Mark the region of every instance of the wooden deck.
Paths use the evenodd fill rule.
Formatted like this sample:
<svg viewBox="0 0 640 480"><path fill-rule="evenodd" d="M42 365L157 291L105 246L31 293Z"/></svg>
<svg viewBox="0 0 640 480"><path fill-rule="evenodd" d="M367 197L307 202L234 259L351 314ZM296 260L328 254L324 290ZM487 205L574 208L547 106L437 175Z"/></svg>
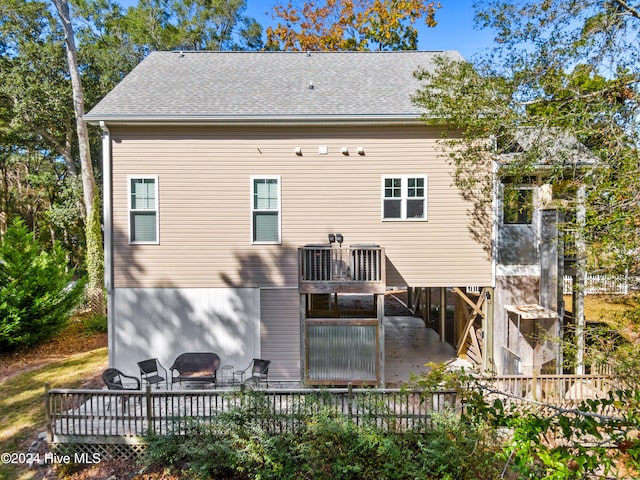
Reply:
<svg viewBox="0 0 640 480"><path fill-rule="evenodd" d="M246 416L250 411L266 430L275 433L293 431L311 413L321 408L327 409L334 415L344 415L359 424L370 422L387 429L403 430L427 423L434 412L460 412L461 406L456 392L452 390L429 392L419 390L352 388L314 389L295 389L271 388L255 392L236 388L177 390L147 389L143 391L118 391L83 389L53 389L46 392L46 407L50 438L55 443L94 441L102 437L141 437L150 432L161 434L182 434L190 422L211 422L218 416L240 411ZM484 382L488 398L501 398L505 403L518 404L533 402L576 407L582 400L604 398L613 386L609 378L602 375L547 375L538 377L510 376L492 378Z"/></svg>
<svg viewBox="0 0 640 480"><path fill-rule="evenodd" d="M270 433L294 432L305 423L309 415L322 409L331 415L342 416L358 424L375 425L389 431L405 431L428 426L434 413L450 412L457 415L463 410L457 391L447 390L430 392L395 389L346 388L320 389L270 388L259 392L241 391L237 387L208 390L152 390L140 391L70 390L55 389L46 391L46 404L48 440L54 449L94 454L98 452L104 458L132 458L146 449L146 434L179 435L193 430L194 426L212 424L219 418L240 413L244 418ZM602 398L613 387L608 377L600 375L551 375L536 377L513 376L488 379L485 385L487 399L499 398L506 405L529 405L545 409L549 404L574 409L584 400Z"/></svg>

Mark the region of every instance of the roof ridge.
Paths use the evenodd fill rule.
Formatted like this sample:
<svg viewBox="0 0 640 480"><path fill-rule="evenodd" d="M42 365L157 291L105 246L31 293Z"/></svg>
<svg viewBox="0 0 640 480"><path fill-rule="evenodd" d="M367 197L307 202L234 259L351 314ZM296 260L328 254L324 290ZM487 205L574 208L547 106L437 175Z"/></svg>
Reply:
<svg viewBox="0 0 640 480"><path fill-rule="evenodd" d="M190 54L208 54L212 53L219 54L267 54L271 55L284 54L303 54L309 56L316 54L389 54L397 55L400 54L425 53L440 53L455 52L455 50L410 50L374 51L346 50L337 51L325 50L297 51L292 50L282 51L252 50L181 50L158 50L150 53L167 53Z"/></svg>

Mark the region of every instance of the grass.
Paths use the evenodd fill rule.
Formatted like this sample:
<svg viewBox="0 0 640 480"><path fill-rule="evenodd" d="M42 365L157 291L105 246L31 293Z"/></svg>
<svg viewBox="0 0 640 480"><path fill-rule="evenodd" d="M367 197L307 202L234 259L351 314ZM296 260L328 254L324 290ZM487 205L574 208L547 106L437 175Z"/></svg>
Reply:
<svg viewBox="0 0 640 480"><path fill-rule="evenodd" d="M584 302L585 318L588 322L600 322L605 323L613 328L624 328L631 325L621 323L630 321L634 317L633 312L640 312L640 293L634 293L627 295L587 295ZM566 311L573 311L571 294L564 297Z"/></svg>
<svg viewBox="0 0 640 480"><path fill-rule="evenodd" d="M107 348L100 348L87 352L72 354L66 359L50 363L33 370L23 372L9 378L0 384L3 393L0 402L0 453L27 453L27 449L38 433L46 430L44 400L45 385L49 384L53 388L78 388L83 386L87 381L98 376L107 365ZM0 463L0 479L23 479L36 478L36 472L27 470L25 465L8 465Z"/></svg>

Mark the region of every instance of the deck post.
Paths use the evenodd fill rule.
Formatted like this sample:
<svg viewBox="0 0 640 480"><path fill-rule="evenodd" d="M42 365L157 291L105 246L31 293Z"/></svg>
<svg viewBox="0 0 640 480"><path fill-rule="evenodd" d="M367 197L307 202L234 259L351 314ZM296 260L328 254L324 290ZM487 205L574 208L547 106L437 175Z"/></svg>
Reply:
<svg viewBox="0 0 640 480"><path fill-rule="evenodd" d="M424 309L423 318L427 327L430 323L431 301L431 288L429 287L425 287L423 288L424 294Z"/></svg>
<svg viewBox="0 0 640 480"><path fill-rule="evenodd" d="M379 368L379 376L378 381L380 386L384 387L385 383L385 349L384 345L385 341L384 311L385 301L384 293L376 295L377 306L376 310L378 323L378 338L375 340L378 342L379 350L378 360Z"/></svg>
<svg viewBox="0 0 640 480"><path fill-rule="evenodd" d="M440 308L439 312L440 320L440 338L441 342L445 342L446 340L445 334L446 322L447 292L446 287L440 287ZM454 338L454 344L457 339ZM454 337L455 337L455 328L454 330Z"/></svg>
<svg viewBox="0 0 640 480"><path fill-rule="evenodd" d="M485 314L482 319L482 327L484 335L483 340L483 369L495 371L494 348L494 291L493 287L487 287L484 289L485 293L485 301L483 305L483 309Z"/></svg>
<svg viewBox="0 0 640 480"><path fill-rule="evenodd" d="M50 398L49 393L51 386L49 382L44 384L45 390L45 405L46 425L48 441L49 443L53 443L53 428L52 424L51 415Z"/></svg>
<svg viewBox="0 0 640 480"><path fill-rule="evenodd" d="M152 423L152 412L151 389L151 385L147 383L145 394L146 412L147 430L149 434L154 433L154 429Z"/></svg>
<svg viewBox="0 0 640 480"><path fill-rule="evenodd" d="M307 301L308 295L303 293L299 295L300 336L300 378L303 385L305 385L307 381L307 340L306 321Z"/></svg>

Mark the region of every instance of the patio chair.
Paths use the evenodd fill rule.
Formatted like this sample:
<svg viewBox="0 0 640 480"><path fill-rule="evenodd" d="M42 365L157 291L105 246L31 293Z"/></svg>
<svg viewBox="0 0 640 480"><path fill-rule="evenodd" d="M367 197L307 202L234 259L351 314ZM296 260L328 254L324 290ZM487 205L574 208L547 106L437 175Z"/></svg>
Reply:
<svg viewBox="0 0 640 480"><path fill-rule="evenodd" d="M156 357L138 362L142 382L143 381L150 385L154 385L159 386L163 381L168 388L168 384L167 377L168 379L167 370L162 365Z"/></svg>
<svg viewBox="0 0 640 480"><path fill-rule="evenodd" d="M108 368L102 373L102 378L108 390L140 390L140 380L136 377L127 375L115 368Z"/></svg>
<svg viewBox="0 0 640 480"><path fill-rule="evenodd" d="M127 375L115 368L107 368L102 375L102 379L108 390L125 391L140 391L140 380L136 377ZM122 404L124 410L129 400L128 396L122 396ZM110 411L111 405L111 395L107 407Z"/></svg>
<svg viewBox="0 0 640 480"><path fill-rule="evenodd" d="M243 380L242 385L259 387L263 383L266 389L268 386L268 373L271 360L257 359L254 358L246 369L236 372ZM245 378L248 372L252 372L249 377Z"/></svg>

